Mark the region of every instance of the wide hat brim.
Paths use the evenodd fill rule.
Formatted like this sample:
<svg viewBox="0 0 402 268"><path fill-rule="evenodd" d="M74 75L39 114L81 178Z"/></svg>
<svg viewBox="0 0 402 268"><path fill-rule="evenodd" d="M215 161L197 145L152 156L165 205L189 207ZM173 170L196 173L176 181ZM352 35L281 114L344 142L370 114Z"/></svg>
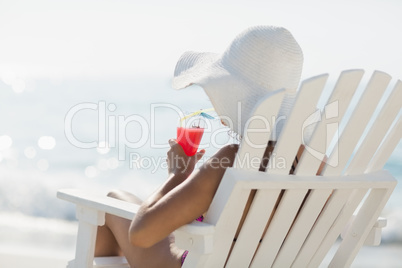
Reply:
<svg viewBox="0 0 402 268"><path fill-rule="evenodd" d="M180 57L175 69L172 85L174 89L182 89L194 84L201 86L209 97L216 112L229 126L232 130L241 135L246 122L249 118L257 102L265 96L276 90L284 88L286 92L278 116L287 116L292 108L300 78L303 60L303 56L300 48L297 43L286 29L269 26L261 26L248 29L238 36L223 54L209 53L187 52ZM277 126L275 138L280 132L282 126Z"/></svg>

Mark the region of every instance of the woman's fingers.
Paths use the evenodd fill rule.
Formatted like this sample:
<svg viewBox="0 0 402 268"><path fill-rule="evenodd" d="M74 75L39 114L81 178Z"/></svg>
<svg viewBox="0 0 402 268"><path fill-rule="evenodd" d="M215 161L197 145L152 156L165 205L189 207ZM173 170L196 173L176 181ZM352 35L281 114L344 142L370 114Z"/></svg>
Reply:
<svg viewBox="0 0 402 268"><path fill-rule="evenodd" d="M196 153L196 160L197 162L202 158L205 153L205 149L201 149L200 151Z"/></svg>
<svg viewBox="0 0 402 268"><path fill-rule="evenodd" d="M172 147L178 144L176 139L172 139L174 138L170 139L169 138L169 142L168 140L170 146Z"/></svg>
<svg viewBox="0 0 402 268"><path fill-rule="evenodd" d="M178 148L181 147L177 142L177 140L175 139L169 139L169 141L168 142L171 148L168 150L167 154L175 152L177 153L177 150L181 150Z"/></svg>

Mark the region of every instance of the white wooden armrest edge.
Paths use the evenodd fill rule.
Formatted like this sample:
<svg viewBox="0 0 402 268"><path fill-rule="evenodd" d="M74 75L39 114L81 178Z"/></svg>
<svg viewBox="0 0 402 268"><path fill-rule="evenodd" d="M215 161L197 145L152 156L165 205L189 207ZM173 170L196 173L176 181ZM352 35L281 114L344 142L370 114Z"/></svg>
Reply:
<svg viewBox="0 0 402 268"><path fill-rule="evenodd" d="M382 217L379 217L373 226L368 235L364 243L365 246L376 246L380 245L381 241L382 228L386 227L387 223L387 219ZM353 216L349 222L345 227L341 234L341 238L343 239L349 234L347 233L351 231L350 229L354 220L356 216L357 215L353 215Z"/></svg>
<svg viewBox="0 0 402 268"><path fill-rule="evenodd" d="M212 252L213 248L213 241L215 229L215 226L207 223L194 221L192 223L185 225L174 231L176 245L180 248L195 252L199 254L208 254Z"/></svg>
<svg viewBox="0 0 402 268"><path fill-rule="evenodd" d="M373 227L382 228L386 227L387 223L387 219L382 217L379 217Z"/></svg>
<svg viewBox="0 0 402 268"><path fill-rule="evenodd" d="M62 189L57 192L57 197L60 199L71 202L77 205L93 209L99 211L114 215L131 220L135 215L139 209L139 205L116 199L107 196L102 194L93 192L88 190L78 189Z"/></svg>
<svg viewBox="0 0 402 268"><path fill-rule="evenodd" d="M187 233L193 235L213 235L215 231L215 226L204 222L202 222L195 221L180 227L174 232L180 232Z"/></svg>
<svg viewBox="0 0 402 268"><path fill-rule="evenodd" d="M121 256L115 256L109 257L111 256L107 257L95 257L93 262L93 266L94 268L101 267L105 268L109 267L118 268L128 268L130 267L125 257Z"/></svg>
<svg viewBox="0 0 402 268"><path fill-rule="evenodd" d="M95 257L93 261L93 267L96 268L130 268L130 267L127 260L124 256L109 256L107 257ZM68 262L67 268L75 268L74 264L75 260L72 260Z"/></svg>

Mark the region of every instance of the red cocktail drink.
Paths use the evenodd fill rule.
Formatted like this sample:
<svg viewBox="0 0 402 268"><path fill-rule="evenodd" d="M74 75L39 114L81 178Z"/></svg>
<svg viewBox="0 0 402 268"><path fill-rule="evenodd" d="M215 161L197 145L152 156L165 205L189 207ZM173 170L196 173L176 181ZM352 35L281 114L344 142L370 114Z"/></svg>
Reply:
<svg viewBox="0 0 402 268"><path fill-rule="evenodd" d="M191 156L195 155L198 149L202 136L203 136L204 128L194 127L196 128L191 128L177 127L177 142L182 146L184 151L186 155Z"/></svg>

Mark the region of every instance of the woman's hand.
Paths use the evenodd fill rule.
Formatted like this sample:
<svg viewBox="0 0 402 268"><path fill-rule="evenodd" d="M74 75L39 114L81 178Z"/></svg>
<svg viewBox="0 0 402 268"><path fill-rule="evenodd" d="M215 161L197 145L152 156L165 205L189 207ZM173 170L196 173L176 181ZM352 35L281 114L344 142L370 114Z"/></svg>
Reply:
<svg viewBox="0 0 402 268"><path fill-rule="evenodd" d="M168 171L169 175L180 175L186 178L191 174L194 169L195 165L202 157L205 153L205 150L203 149L198 152L193 156L187 156L184 151L181 145L179 145L175 139L170 139L169 142L170 147L171 147L167 153L167 157Z"/></svg>
<svg viewBox="0 0 402 268"><path fill-rule="evenodd" d="M233 165L238 146L226 146L220 150L212 157L213 161L206 161L201 168L188 177L178 174L183 172L189 174L194 168L195 164L201 157L204 153L204 149L191 157L186 156L181 146L174 140L169 140L171 148L168 153L169 173L177 173L170 177L156 192L143 202L138 212L131 223L130 232L130 241L133 245L145 248L148 248L157 244L178 228L183 225L193 221L208 209L211 203L225 171L229 167ZM175 157L178 159L182 158L187 165L175 165Z"/></svg>

